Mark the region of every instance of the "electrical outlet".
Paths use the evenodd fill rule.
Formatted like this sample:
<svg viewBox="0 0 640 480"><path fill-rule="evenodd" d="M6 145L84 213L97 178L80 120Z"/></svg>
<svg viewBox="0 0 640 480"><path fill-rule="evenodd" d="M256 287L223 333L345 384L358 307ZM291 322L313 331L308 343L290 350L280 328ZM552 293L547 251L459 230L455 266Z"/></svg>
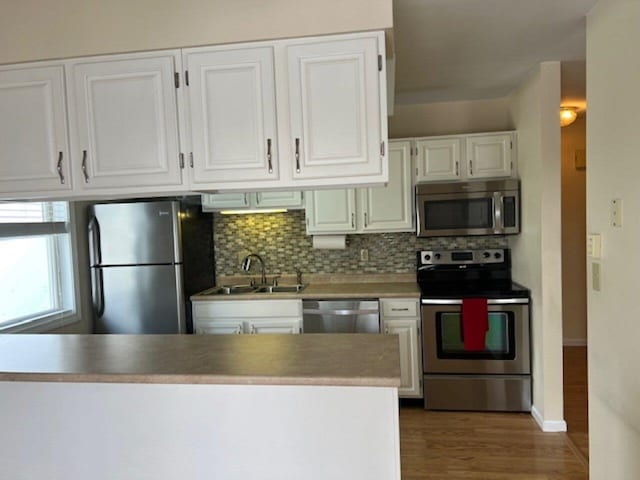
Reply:
<svg viewBox="0 0 640 480"><path fill-rule="evenodd" d="M361 249L360 252L360 260L363 262L368 262L369 258L368 249Z"/></svg>
<svg viewBox="0 0 640 480"><path fill-rule="evenodd" d="M600 263L596 262L592 262L591 266L592 268L592 287L594 291L600 291L601 289L601 278Z"/></svg>

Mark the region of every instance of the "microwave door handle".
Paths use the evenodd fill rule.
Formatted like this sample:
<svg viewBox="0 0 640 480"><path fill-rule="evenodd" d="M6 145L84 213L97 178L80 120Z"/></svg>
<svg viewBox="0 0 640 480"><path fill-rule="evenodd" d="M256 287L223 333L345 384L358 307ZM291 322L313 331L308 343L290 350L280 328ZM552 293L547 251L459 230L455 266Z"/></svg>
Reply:
<svg viewBox="0 0 640 480"><path fill-rule="evenodd" d="M497 191L493 196L494 216L494 233L499 234L504 233L503 207L504 205L503 195Z"/></svg>

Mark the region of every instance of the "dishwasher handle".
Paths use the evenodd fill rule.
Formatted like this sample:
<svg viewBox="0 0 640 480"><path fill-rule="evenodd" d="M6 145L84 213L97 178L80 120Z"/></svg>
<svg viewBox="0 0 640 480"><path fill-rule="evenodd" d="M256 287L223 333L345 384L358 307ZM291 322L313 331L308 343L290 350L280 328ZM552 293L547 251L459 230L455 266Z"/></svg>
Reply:
<svg viewBox="0 0 640 480"><path fill-rule="evenodd" d="M309 314L332 315L344 316L357 315L368 315L372 314L379 315L379 310L372 309L360 310L338 309L303 309L303 314Z"/></svg>

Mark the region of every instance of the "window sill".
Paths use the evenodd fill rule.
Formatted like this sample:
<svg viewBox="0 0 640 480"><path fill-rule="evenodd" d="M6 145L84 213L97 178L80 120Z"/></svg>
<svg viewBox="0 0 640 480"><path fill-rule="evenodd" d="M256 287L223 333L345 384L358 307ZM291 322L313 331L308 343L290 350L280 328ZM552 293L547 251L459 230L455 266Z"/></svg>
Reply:
<svg viewBox="0 0 640 480"><path fill-rule="evenodd" d="M49 314L4 326L0 326L0 333L44 333L68 325L79 322L81 319L76 311L68 310Z"/></svg>

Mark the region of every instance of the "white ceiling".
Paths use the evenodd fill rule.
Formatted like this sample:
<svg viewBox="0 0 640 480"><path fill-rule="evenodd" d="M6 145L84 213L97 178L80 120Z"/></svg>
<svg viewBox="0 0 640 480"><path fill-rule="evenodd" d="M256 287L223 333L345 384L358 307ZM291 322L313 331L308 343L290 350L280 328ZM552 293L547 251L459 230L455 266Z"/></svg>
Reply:
<svg viewBox="0 0 640 480"><path fill-rule="evenodd" d="M524 80L536 65L543 61L562 61L562 88L563 102L585 100L585 15L598 0L394 0L394 33L396 56L396 104L499 98L507 95Z"/></svg>

